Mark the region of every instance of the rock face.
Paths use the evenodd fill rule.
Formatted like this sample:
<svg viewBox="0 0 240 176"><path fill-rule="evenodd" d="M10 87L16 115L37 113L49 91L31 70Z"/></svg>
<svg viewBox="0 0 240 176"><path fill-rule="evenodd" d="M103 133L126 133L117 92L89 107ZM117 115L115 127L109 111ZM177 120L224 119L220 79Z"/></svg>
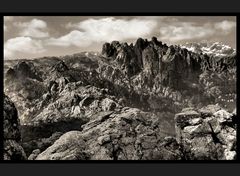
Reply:
<svg viewBox="0 0 240 176"><path fill-rule="evenodd" d="M23 149L19 143L21 140L21 136L19 128L20 125L19 122L17 111L14 105L9 98L5 95L4 96L4 117L3 121L4 137L4 160L24 160L26 159L26 155Z"/></svg>
<svg viewBox="0 0 240 176"><path fill-rule="evenodd" d="M113 55L115 51L114 52L114 47L109 43L105 43L102 48L102 54L106 56L107 57L109 57Z"/></svg>
<svg viewBox="0 0 240 176"><path fill-rule="evenodd" d="M143 69L145 73L146 71L146 73L151 75L154 76L157 74L158 74L159 70L159 60L157 52L153 47L148 47L144 49L142 53L143 65Z"/></svg>
<svg viewBox="0 0 240 176"><path fill-rule="evenodd" d="M199 53L195 53L185 48L181 48L178 46L174 46L172 45L168 47L165 43L163 46L162 42L158 41L156 37L153 37L151 41L149 41L139 38L136 42L134 46L126 43L120 44L117 40L111 43L104 43L102 50L102 54L108 57L113 57L113 59L121 60L121 64L124 64L126 68L131 65L130 62L123 62L123 60L135 62L132 69L138 70L131 75L133 75L139 72L138 66L140 69L148 68L144 70L150 71L152 70L157 73L162 72L167 69L167 73L169 70L174 70L174 68L177 68L176 73L182 73L184 77L186 76L190 76L190 73L200 71L200 69L206 70L210 69L216 72L216 70L220 72L226 69L234 67L236 63L236 59L234 54L230 55L224 55L224 57L217 57L210 55ZM170 66L163 67L164 63Z"/></svg>
<svg viewBox="0 0 240 176"><path fill-rule="evenodd" d="M172 46L168 47L157 40L154 36L151 41L144 40L140 38L136 41L135 45L129 45L125 43L121 44L120 45L119 41L117 45L109 44L103 44L103 54L110 53L105 56L110 56L117 60L117 62L121 64L121 67L126 68L127 74L130 76L136 75L138 73L142 70L148 75L150 76L149 79L154 79L157 74L161 73L162 80L165 80L165 84L168 86L172 86L174 87L173 83L182 79L178 79L176 75L180 74L181 75L186 78L193 72L198 72L201 66L200 63L202 59L199 55L195 55L187 50L186 49L182 49L177 46ZM175 88L178 86L176 82Z"/></svg>
<svg viewBox="0 0 240 176"><path fill-rule="evenodd" d="M133 109L125 109L118 113L113 113L98 114L84 126L82 131L73 131L66 133L62 136L51 146L43 152L38 155L36 159L39 160L103 160L152 160L156 159L169 160L178 160L182 158L179 146L174 138L166 136L162 128L164 125L159 118L151 114L142 112L137 109Z"/></svg>
<svg viewBox="0 0 240 176"><path fill-rule="evenodd" d="M182 146L185 159L190 160L232 160L236 159L236 122L235 120L236 116L217 106L210 105L198 110L191 109L187 109L183 110L183 112L176 114L175 118L176 124L176 134L178 143Z"/></svg>
<svg viewBox="0 0 240 176"><path fill-rule="evenodd" d="M69 69L65 63L64 61L59 61L55 66L54 64L53 71L62 72L68 71Z"/></svg>

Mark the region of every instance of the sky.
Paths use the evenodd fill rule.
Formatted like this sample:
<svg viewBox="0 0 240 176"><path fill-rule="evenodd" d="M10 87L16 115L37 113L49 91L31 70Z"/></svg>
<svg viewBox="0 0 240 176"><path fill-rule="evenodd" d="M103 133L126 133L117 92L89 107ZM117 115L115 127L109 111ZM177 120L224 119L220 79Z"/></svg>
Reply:
<svg viewBox="0 0 240 176"><path fill-rule="evenodd" d="M154 35L158 40L169 45L174 44L183 44L187 42L221 42L236 49L236 17L232 16L4 16L4 59L37 58L47 56L58 56L72 54L87 51L100 51L103 43L115 40L122 42L134 43L140 37L150 40Z"/></svg>

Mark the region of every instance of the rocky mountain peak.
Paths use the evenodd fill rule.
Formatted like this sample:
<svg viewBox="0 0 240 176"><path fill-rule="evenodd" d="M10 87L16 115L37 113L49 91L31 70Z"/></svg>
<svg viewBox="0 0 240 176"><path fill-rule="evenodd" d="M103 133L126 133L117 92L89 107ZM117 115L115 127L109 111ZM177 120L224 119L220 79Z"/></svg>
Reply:
<svg viewBox="0 0 240 176"><path fill-rule="evenodd" d="M19 61L13 68L9 68L7 72L6 73L6 77L9 77L9 79L13 79L18 78L24 79L28 78L35 79L39 81L43 81L42 80L39 74L35 68L34 64L30 63L32 62L23 61Z"/></svg>
<svg viewBox="0 0 240 176"><path fill-rule="evenodd" d="M59 73L64 72L69 70L69 69L67 65L66 65L64 61L60 60L62 61L60 61L55 65L54 65L52 70L54 71L61 72Z"/></svg>
<svg viewBox="0 0 240 176"><path fill-rule="evenodd" d="M127 68L127 73L132 73L128 76L132 76L138 74L142 70L146 70L145 66L147 65L148 72L155 72L156 76L159 72L159 67L162 67L162 69L169 67L173 67L174 63L180 60L183 62L181 65L188 65L188 68L179 68L182 66L178 66L178 70L186 71L189 70L195 71L201 68L203 72L207 69L213 69L213 71L220 71L224 70L224 63L231 62L231 67L233 67L235 62L234 55L229 55L221 58L217 60L211 59L209 60L212 56L210 52L202 52L207 50L205 45L195 44L189 44L190 48L183 46L174 46L172 45L168 46L160 41L158 41L156 37L152 37L151 42L146 39L138 38L134 46L126 43L121 43L117 41L113 41L112 43L105 43L102 48L102 54L107 57L111 57L113 60L117 60L123 68ZM221 45L221 48L219 43L215 43L208 47L208 50L216 54L216 49L220 49L222 53L226 53L226 50L233 51L233 50L226 46ZM148 54L146 60L146 52L151 50L152 54ZM200 50L201 48L201 52L191 49L194 47ZM167 63L165 67L160 66L164 64L161 62ZM147 64L146 62L152 62ZM149 65L153 65L150 68ZM229 59L225 57L230 57Z"/></svg>

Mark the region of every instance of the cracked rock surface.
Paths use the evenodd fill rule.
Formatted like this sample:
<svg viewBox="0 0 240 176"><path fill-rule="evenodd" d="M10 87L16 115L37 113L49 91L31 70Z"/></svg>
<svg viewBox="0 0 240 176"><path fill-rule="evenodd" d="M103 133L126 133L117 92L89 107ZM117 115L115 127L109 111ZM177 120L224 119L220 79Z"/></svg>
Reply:
<svg viewBox="0 0 240 176"><path fill-rule="evenodd" d="M117 113L109 113L96 115L96 119L92 119L91 121L84 125L82 131L71 131L64 134L51 146L37 156L37 160L49 160L59 159L57 160L67 159L71 160L78 159L103 160L153 160L155 159L178 160L182 158L179 146L174 137L167 136L164 131L162 131L164 125L159 118L151 114L136 109L130 108Z"/></svg>
<svg viewBox="0 0 240 176"><path fill-rule="evenodd" d="M210 105L199 110L189 110L176 114L175 117L176 136L178 143L182 146L185 159L197 160L231 160L236 159L236 124L235 120L236 116L217 106Z"/></svg>

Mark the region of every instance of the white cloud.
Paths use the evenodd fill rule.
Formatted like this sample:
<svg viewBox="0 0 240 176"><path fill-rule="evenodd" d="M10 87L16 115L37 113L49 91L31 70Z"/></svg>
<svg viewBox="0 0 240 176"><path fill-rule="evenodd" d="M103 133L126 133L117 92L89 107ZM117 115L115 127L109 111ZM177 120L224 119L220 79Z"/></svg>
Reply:
<svg viewBox="0 0 240 176"><path fill-rule="evenodd" d="M181 22L177 21L174 23L169 25L165 24L161 27L160 28L160 34L162 39L172 41L174 42L183 40L200 39L206 39L211 36L214 35L226 35L230 33L232 29L236 28L236 23L232 21L226 21L225 19L225 21L213 23L207 23L200 25L196 23L190 22Z"/></svg>
<svg viewBox="0 0 240 176"><path fill-rule="evenodd" d="M139 19L123 20L125 19L115 19L113 16L108 18L96 19L89 19L76 24L68 23L65 28L73 28L74 30L67 34L58 38L53 38L49 40L49 44L51 45L68 46L72 45L77 46L87 46L95 42L105 42L115 40L124 40L134 38L143 37L149 35L152 31L157 25L157 23L155 20Z"/></svg>
<svg viewBox="0 0 240 176"><path fill-rule="evenodd" d="M188 40L193 39L198 39L209 36L213 34L214 34L214 30L211 28L209 24L206 24L202 26L197 26L193 23L192 23L186 22L188 23L179 23L179 26L175 26L171 25L167 26L161 28L160 31L162 37L160 38L172 41Z"/></svg>
<svg viewBox="0 0 240 176"><path fill-rule="evenodd" d="M17 57L18 52L19 53L32 54L38 54L44 52L45 50L43 47L42 42L38 40L33 40L32 38L28 37L15 37L17 38L8 39L4 45L4 58L7 59L11 58L12 57Z"/></svg>
<svg viewBox="0 0 240 176"><path fill-rule="evenodd" d="M49 33L47 31L47 23L45 21L37 19L34 19L29 22L17 22L13 24L21 29L20 30L19 35L21 36L25 36L39 38L44 38L49 36Z"/></svg>
<svg viewBox="0 0 240 176"><path fill-rule="evenodd" d="M215 23L214 27L217 29L219 29L223 31L224 33L229 34L227 33L231 32L232 29L236 28L236 22L224 20L225 21Z"/></svg>
<svg viewBox="0 0 240 176"><path fill-rule="evenodd" d="M79 46L83 47L88 46L91 44L91 40L87 40L89 39L85 36L84 32L78 31L79 30L75 30L68 33L68 34L56 39L54 38L50 38L52 39L47 40L47 44L49 45L62 46L71 46L71 45L75 46Z"/></svg>

